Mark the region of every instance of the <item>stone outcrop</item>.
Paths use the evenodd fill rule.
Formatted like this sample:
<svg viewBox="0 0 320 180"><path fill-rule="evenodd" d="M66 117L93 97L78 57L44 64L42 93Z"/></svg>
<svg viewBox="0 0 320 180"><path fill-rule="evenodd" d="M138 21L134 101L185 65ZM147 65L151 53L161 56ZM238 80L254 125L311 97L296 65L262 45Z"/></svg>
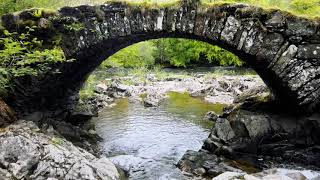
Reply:
<svg viewBox="0 0 320 180"><path fill-rule="evenodd" d="M320 48L320 21L295 16L278 10L267 10L242 4L224 4L208 6L202 5L197 1L192 2L185 0L169 7L147 7L131 5L121 2L111 2L106 4L94 6L65 7L54 13L45 13L40 17L34 15L35 9L12 14L4 15L2 19L3 26L11 31L17 30L21 33L26 22L34 24L39 27L32 33L39 39L44 40L44 43L49 43L58 38L67 58L76 60L72 62L64 63L57 67L61 73L46 76L36 81L24 81L20 87L23 93L16 93L10 102L18 109L37 109L46 108L50 105L66 106L73 103L75 99L67 98L77 93L79 88L87 76L91 72L105 59L120 49L137 42L155 38L176 37L200 40L220 46L234 53L256 70L262 78L279 99L291 106L303 112L316 110L320 101L320 76L319 72Z"/></svg>
<svg viewBox="0 0 320 180"><path fill-rule="evenodd" d="M268 166L264 162L272 161L280 163L287 162L291 162L308 166L311 165L315 168L320 168L320 163L316 160L320 158L319 143L320 143L318 130L320 127L319 115L318 114L308 117L298 117L288 113L278 112L280 107L275 105L260 105L260 107L256 106L242 108L235 110L225 117L217 120L211 134L204 144L203 148L217 155L221 155L228 158L250 162L253 164L258 164L259 167ZM260 110L255 110L260 108Z"/></svg>
<svg viewBox="0 0 320 180"><path fill-rule="evenodd" d="M86 150L79 148L62 138L53 135L51 136L41 133L40 129L32 122L23 121L19 121L0 131L0 179L6 180L15 179L33 179L37 180L52 179L82 179L91 180L96 179L111 180L115 180L119 179L119 175L115 166L105 157L99 159L86 151Z"/></svg>
<svg viewBox="0 0 320 180"><path fill-rule="evenodd" d="M243 173L243 171L234 167L232 167L232 164L222 157L219 157L213 154L203 150L198 151L200 152L188 150L181 159L178 163L177 166L183 171L195 174L197 176L210 177L214 177L219 175L225 172L230 171L239 173Z"/></svg>
<svg viewBox="0 0 320 180"><path fill-rule="evenodd" d="M75 116L68 115L67 117L51 119L50 116L54 116L48 112L36 112L24 117L25 120L34 122L42 131L51 134L62 136L75 145L84 149L93 154L97 155L101 154L101 150L99 146L99 142L103 139L99 136L98 136L95 130L95 126L92 123L86 122L87 118L87 112L83 115L78 114ZM70 117L76 118L77 117L81 117L84 119L75 119L70 122Z"/></svg>
<svg viewBox="0 0 320 180"><path fill-rule="evenodd" d="M241 96L242 101L229 111L219 116L214 116L215 124L209 136L205 141L203 147L198 152L192 151L188 151L181 159L178 164L182 170L197 176L208 177L213 177L217 176L215 180L224 179L250 179L254 178L263 179L278 179L290 177L292 179L299 179L302 171L288 172L277 172L278 169L270 170L255 174L246 174L253 173L270 168L281 168L279 167L293 168L302 167L319 171L320 167L318 160L320 158L319 141L320 115L316 113L309 117L303 116L297 116L276 102L253 102L251 96L248 101ZM305 173L300 179L315 179L320 177L317 172L310 178L305 178ZM207 164L213 164L214 169L221 171L214 171L209 169ZM257 96L252 93L253 99ZM235 170L230 169L235 168Z"/></svg>

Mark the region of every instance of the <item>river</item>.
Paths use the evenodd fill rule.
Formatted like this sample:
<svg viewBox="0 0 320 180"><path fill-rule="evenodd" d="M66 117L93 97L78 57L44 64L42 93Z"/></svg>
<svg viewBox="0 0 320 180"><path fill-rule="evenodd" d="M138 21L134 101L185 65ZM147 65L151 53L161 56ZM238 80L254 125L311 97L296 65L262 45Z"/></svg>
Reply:
<svg viewBox="0 0 320 180"><path fill-rule="evenodd" d="M210 104L199 98L192 98L186 93L169 93L169 97L159 107L153 108L147 108L138 102L131 102L126 98L121 99L112 107L106 108L94 119L98 134L104 138L102 145L105 153L116 165L129 172L129 179L188 179L188 176L184 175L175 165L187 150L198 150L202 147L203 141L209 136L209 131L213 124L212 122L204 119L205 114L209 111L222 112L223 105L219 104Z"/></svg>
<svg viewBox="0 0 320 180"><path fill-rule="evenodd" d="M114 105L109 105L100 112L98 117L93 118L97 133L103 138L101 145L104 154L123 171L123 179L137 180L152 179L177 179L181 180L188 179L194 179L195 176L182 171L175 166L187 150L199 151L214 125L214 123L204 118L208 111L213 111L218 114L222 114L223 109L228 99L235 94L243 92L247 89L261 88L262 82L260 78L255 75L251 69L231 68L198 68L189 70L173 69L165 69L158 75L154 72L143 73L137 72L133 75L127 70L117 70L99 71L95 75L100 78L109 77L102 82L107 85L99 86L105 88L109 87L113 84L117 84L115 93L113 89L101 92L113 95L115 99ZM270 168L281 168L276 171L285 174L298 172L311 179L318 176L320 180L320 173L311 171L295 165L278 163L274 164ZM152 97L164 93L168 95L155 107L145 107L144 98L151 94ZM165 70L165 76L175 77L174 80L158 79L162 75ZM201 96L202 87L209 87L206 94L205 96ZM193 94L194 90L200 90L200 96L196 94L196 98L186 92ZM210 101L211 99L206 97L212 97L222 101ZM122 91L129 92L130 96L127 98ZM219 91L211 91L212 87ZM219 102L224 104L214 103L208 102ZM244 172L248 167L244 167ZM116 92L120 89L121 93ZM301 171L293 171L297 169Z"/></svg>

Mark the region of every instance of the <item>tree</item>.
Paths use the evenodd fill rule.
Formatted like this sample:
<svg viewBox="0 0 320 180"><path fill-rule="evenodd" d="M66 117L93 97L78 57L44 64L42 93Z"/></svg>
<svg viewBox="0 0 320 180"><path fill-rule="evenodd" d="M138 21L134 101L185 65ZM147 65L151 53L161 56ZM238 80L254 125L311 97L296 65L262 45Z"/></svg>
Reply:
<svg viewBox="0 0 320 180"><path fill-rule="evenodd" d="M213 46L207 43L199 41L185 39L171 38L166 39L160 39L152 41L156 49L155 50L154 55L156 62L160 64L167 63L171 64L173 66L182 67L186 67L194 64L205 63L215 65L232 66L241 66L243 63L239 58L230 52L216 46Z"/></svg>
<svg viewBox="0 0 320 180"><path fill-rule="evenodd" d="M128 47L121 50L116 53L103 62L102 65L104 67L124 67L129 68L136 67L149 66L154 64L153 50L154 48L151 42L147 41L143 42L141 42Z"/></svg>

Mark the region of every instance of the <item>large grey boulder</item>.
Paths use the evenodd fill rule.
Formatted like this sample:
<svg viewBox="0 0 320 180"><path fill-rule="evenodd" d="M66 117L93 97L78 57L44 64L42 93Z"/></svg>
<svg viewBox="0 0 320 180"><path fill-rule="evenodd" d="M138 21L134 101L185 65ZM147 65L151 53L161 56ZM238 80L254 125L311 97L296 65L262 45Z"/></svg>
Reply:
<svg viewBox="0 0 320 180"><path fill-rule="evenodd" d="M71 143L62 138L54 136L49 136L41 133L39 128L32 122L24 121L19 121L16 123L9 126L0 133L0 179L8 180L11 179L33 179L37 180L54 179L80 179L93 180L97 179L110 180L114 180L119 179L119 175L115 166L106 158L98 158L84 150L75 146Z"/></svg>
<svg viewBox="0 0 320 180"><path fill-rule="evenodd" d="M209 152L201 150L202 151L196 151L188 150L183 156L177 165L181 170L186 172L191 173L197 176L214 177L219 175L227 171L237 172L238 173L242 173L243 171L239 169L232 167L232 164L222 157L219 157Z"/></svg>
<svg viewBox="0 0 320 180"><path fill-rule="evenodd" d="M258 156L271 157L267 160L274 161L280 160L279 164L285 161L309 165L312 164L313 166L320 167L320 162L316 159L320 159L319 142L319 134L318 130L320 125L319 115L316 114L309 117L297 117L291 114L278 113L269 111L260 112L243 109L234 110L234 111L224 118L219 118L211 132L210 136L206 139L202 148L211 152L217 155L223 155L232 159L242 159L251 162L255 164L264 162L258 162Z"/></svg>

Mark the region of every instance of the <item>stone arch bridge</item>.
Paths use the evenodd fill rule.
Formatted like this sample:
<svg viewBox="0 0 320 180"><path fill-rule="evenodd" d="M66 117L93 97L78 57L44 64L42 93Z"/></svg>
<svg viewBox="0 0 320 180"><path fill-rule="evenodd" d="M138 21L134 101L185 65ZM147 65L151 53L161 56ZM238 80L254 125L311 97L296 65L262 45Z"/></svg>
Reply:
<svg viewBox="0 0 320 180"><path fill-rule="evenodd" d="M85 5L77 7L64 7L54 13L33 9L2 16L2 24L8 30L21 32L26 25L38 26L32 34L48 44L58 40L68 59L75 59L75 61L61 64L57 66L61 73L38 78L24 79L17 87L17 92L9 102L17 108L27 108L37 109L47 107L54 104L59 106L68 104L88 75L104 60L119 50L134 43L150 39L172 37L193 39L207 42L221 47L237 55L256 71L279 99L291 106L304 111L313 111L320 105L320 21L299 17L277 10L265 10L261 8L240 4L203 5L197 2L182 1L182 2L165 6L154 6L132 5L121 2L114 2L93 6Z"/></svg>

